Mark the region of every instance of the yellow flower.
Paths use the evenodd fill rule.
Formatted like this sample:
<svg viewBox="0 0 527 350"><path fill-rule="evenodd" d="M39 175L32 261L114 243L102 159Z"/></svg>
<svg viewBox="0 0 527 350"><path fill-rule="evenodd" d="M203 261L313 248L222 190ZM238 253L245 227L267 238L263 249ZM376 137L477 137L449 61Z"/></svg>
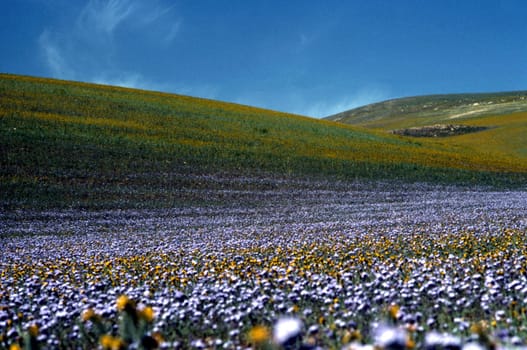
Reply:
<svg viewBox="0 0 527 350"><path fill-rule="evenodd" d="M113 338L113 340L111 346L111 350L120 350L125 348L125 345L122 339L118 338Z"/></svg>
<svg viewBox="0 0 527 350"><path fill-rule="evenodd" d="M347 344L351 341L352 337L352 333L348 330L346 330L342 336L341 339L341 343L343 344Z"/></svg>
<svg viewBox="0 0 527 350"><path fill-rule="evenodd" d="M359 330L355 330L351 331L350 330L346 330L343 334L341 340L342 344L348 344L348 343L360 341L362 338L362 336Z"/></svg>
<svg viewBox="0 0 527 350"><path fill-rule="evenodd" d="M147 307L142 308L139 313L141 318L148 322L152 322L154 320L155 316L154 311L152 308L152 307L147 306Z"/></svg>
<svg viewBox="0 0 527 350"><path fill-rule="evenodd" d="M153 334L152 332L152 337L160 344L164 342L164 339L161 333L159 332L154 332Z"/></svg>
<svg viewBox="0 0 527 350"><path fill-rule="evenodd" d="M390 317L394 320L396 320L399 313L399 306L395 304L391 304L388 309Z"/></svg>
<svg viewBox="0 0 527 350"><path fill-rule="evenodd" d="M295 305L292 306L292 312L295 313L299 311L299 306L295 304Z"/></svg>
<svg viewBox="0 0 527 350"><path fill-rule="evenodd" d="M96 316L95 311L91 308L89 308L82 313L81 317L84 322L88 321L92 319Z"/></svg>
<svg viewBox="0 0 527 350"><path fill-rule="evenodd" d="M270 333L269 331L266 327L261 325L258 325L254 327L248 332L248 339L250 343L256 344L260 344L270 339Z"/></svg>
<svg viewBox="0 0 527 350"><path fill-rule="evenodd" d="M37 325L35 324L33 324L29 326L28 331L30 335L30 336L35 337L39 336L38 335L39 329Z"/></svg>
<svg viewBox="0 0 527 350"><path fill-rule="evenodd" d="M480 336L486 334L488 327L487 323L485 321L481 321L479 322L473 323L470 328L470 331L475 334L477 334Z"/></svg>
<svg viewBox="0 0 527 350"><path fill-rule="evenodd" d="M120 338L111 336L112 335L106 334L102 336L101 336L99 340L100 345L105 349L110 350L119 350L123 348L125 344L124 343Z"/></svg>
<svg viewBox="0 0 527 350"><path fill-rule="evenodd" d="M130 302L131 302L127 295L122 295L118 297L116 303L117 308L119 311L123 311Z"/></svg>
<svg viewBox="0 0 527 350"><path fill-rule="evenodd" d="M11 344L9 348L9 350L21 350L21 348L18 344L14 343L16 344Z"/></svg>
<svg viewBox="0 0 527 350"><path fill-rule="evenodd" d="M106 334L102 336L101 336L99 340L100 345L105 349L111 349L114 338L110 335Z"/></svg>

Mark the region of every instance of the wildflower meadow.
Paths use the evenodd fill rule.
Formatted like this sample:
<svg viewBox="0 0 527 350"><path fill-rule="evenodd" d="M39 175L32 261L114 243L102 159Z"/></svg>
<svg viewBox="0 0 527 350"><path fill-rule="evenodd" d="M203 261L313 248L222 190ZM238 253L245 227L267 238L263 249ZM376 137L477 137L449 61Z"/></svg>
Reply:
<svg viewBox="0 0 527 350"><path fill-rule="evenodd" d="M514 113L458 120L479 131L450 137L417 138L395 135L387 129L370 129L218 101L171 94L6 74L0 76L0 349L253 349L432 350L527 349L527 169L525 139L527 124L522 102L514 105ZM409 126L398 118L397 128Z"/></svg>
<svg viewBox="0 0 527 350"><path fill-rule="evenodd" d="M254 191L250 201L220 205L148 210L65 210L2 212L0 219L2 252L0 260L0 348L15 349L373 349L520 349L527 346L527 194L521 190L492 192L488 189L378 183L342 183L338 186L321 183L307 191L284 190Z"/></svg>

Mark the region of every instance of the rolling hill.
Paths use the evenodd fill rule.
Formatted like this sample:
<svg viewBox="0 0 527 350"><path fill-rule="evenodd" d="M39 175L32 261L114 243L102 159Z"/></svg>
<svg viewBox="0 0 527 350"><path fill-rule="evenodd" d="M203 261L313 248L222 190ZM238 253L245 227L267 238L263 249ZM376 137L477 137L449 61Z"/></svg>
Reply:
<svg viewBox="0 0 527 350"><path fill-rule="evenodd" d="M527 164L527 90L516 92L469 94L435 95L404 98L377 103L340 113L326 118L328 120L336 121L350 125L365 127L373 130L394 133L406 136L426 136L424 137L408 137L404 139L413 139L432 147L443 146L460 150L464 152L468 150L481 153L490 159L508 159L519 164ZM447 137L425 137L427 136L449 136ZM448 131L441 133L441 129Z"/></svg>
<svg viewBox="0 0 527 350"><path fill-rule="evenodd" d="M0 189L2 196L0 206L4 208L41 207L83 207L92 208L154 206L172 206L198 201L205 202L222 199L218 192L228 197L252 189L270 190L282 182L265 179L389 180L419 182L516 186L524 184L527 177L527 165L521 152L511 155L501 151L498 143L490 158L488 152L475 147L422 141L391 134L387 132L230 103L179 95L41 78L0 74ZM517 117L517 122L523 126L523 117ZM294 186L294 182L285 182L285 186Z"/></svg>
<svg viewBox="0 0 527 350"><path fill-rule="evenodd" d="M438 123L448 123L488 116L502 115L527 111L527 91L519 91L515 92L467 94L428 95L402 98L389 100L364 106L326 117L325 119L355 125L360 125L365 127L385 129L427 125Z"/></svg>

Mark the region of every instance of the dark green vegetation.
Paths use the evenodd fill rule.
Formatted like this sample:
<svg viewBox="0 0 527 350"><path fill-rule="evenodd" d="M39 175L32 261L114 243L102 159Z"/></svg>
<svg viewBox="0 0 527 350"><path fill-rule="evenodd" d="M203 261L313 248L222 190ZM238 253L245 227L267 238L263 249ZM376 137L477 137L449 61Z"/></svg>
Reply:
<svg viewBox="0 0 527 350"><path fill-rule="evenodd" d="M222 102L176 95L96 85L0 74L0 187L2 208L41 207L162 207L194 202L205 203L235 198L250 190L267 190L292 184L268 179L291 179L308 178L386 180L516 186L524 184L527 177L527 163L523 153L513 157L497 152L490 157L471 145L463 148L446 144L429 143L337 123Z"/></svg>
<svg viewBox="0 0 527 350"><path fill-rule="evenodd" d="M486 127L472 126L466 125L444 124L435 124L435 125L393 130L392 132L397 135L419 137L444 137L462 135L469 133L481 131L488 129Z"/></svg>

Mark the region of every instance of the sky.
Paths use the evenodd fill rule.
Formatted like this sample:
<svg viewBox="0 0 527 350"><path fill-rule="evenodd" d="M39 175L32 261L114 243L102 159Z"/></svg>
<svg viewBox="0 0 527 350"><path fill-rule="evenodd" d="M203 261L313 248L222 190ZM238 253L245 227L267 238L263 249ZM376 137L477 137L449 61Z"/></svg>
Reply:
<svg viewBox="0 0 527 350"><path fill-rule="evenodd" d="M400 97L430 94L527 90L527 1L519 0L259 0L1 0L0 5L0 72L115 85L168 92L227 101L315 117L323 117L367 104Z"/></svg>

